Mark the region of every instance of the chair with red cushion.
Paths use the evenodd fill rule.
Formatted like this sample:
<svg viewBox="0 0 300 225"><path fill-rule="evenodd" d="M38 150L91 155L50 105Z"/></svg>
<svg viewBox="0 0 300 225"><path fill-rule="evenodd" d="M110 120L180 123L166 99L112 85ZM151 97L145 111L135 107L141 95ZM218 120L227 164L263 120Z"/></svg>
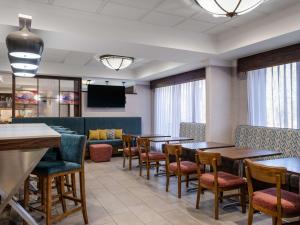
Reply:
<svg viewBox="0 0 300 225"><path fill-rule="evenodd" d="M176 175L178 179L178 198L181 198L181 181L182 176L186 176L186 187L188 187L189 183L189 176L192 174L197 174L197 164L193 162L187 161L182 161L181 158L182 153L182 149L181 145L176 145L166 144L164 150L165 150L166 158L166 190L168 193L169 187L169 182L171 173L172 174ZM170 163L170 155L171 157L175 157L176 161Z"/></svg>
<svg viewBox="0 0 300 225"><path fill-rule="evenodd" d="M300 195L295 193L286 191L281 189L281 186L285 184L286 174L287 171L286 168L280 167L275 167L265 166L247 159L245 160L247 180L248 180L249 202L249 206L248 225L251 225L253 220L253 211L256 210L264 213L268 215L272 216L273 224L282 225L282 218L288 218L300 216ZM257 180L262 182L271 184L275 185L275 187L257 191L253 191L253 180Z"/></svg>
<svg viewBox="0 0 300 225"><path fill-rule="evenodd" d="M132 159L138 159L139 155L137 147L132 146L133 141L131 135L122 135L123 147L123 168L125 168L126 157L129 161L129 170L131 170L132 166Z"/></svg>
<svg viewBox="0 0 300 225"><path fill-rule="evenodd" d="M197 151L196 155L196 159L198 166L198 188L196 204L196 207L198 210L200 201L200 196L202 192L202 188L207 189L213 192L215 196L214 203L214 216L216 220L219 218L219 200L223 199L223 194L225 191L229 191L233 190L240 189L240 200L242 208L242 212L245 213L246 211L246 202L245 198L246 192L246 181L242 177L236 176L232 174L220 171L218 171L218 167L220 166L221 162L221 156L219 153L215 153L202 151ZM212 168L212 172L204 173L201 172L201 168L205 168L206 165L208 165Z"/></svg>
<svg viewBox="0 0 300 225"><path fill-rule="evenodd" d="M161 160L162 161L166 161L165 154L160 152L150 151L150 143L149 139L145 138L138 138L137 141L138 150L140 158L139 162L140 172L140 176L142 176L142 168L144 163L146 165L147 173L147 178L149 181L150 175L150 164L154 162L155 164L156 162L156 172L158 173Z"/></svg>

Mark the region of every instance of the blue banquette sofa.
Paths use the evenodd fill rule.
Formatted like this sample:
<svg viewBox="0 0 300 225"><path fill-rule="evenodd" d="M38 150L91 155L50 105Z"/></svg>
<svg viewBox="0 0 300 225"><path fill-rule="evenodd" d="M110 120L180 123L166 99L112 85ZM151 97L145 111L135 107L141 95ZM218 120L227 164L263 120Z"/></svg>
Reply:
<svg viewBox="0 0 300 225"><path fill-rule="evenodd" d="M69 129L76 132L76 133L88 136L89 134L89 130L100 129L123 129L123 133L140 134L142 130L141 125L141 117L40 117L36 118L14 118L12 122L15 123L44 123L50 126L61 126ZM90 144L97 144L101 143L106 144L111 144L114 150L113 153L116 154L119 148L122 148L122 139L110 139L106 140L87 140L87 151Z"/></svg>

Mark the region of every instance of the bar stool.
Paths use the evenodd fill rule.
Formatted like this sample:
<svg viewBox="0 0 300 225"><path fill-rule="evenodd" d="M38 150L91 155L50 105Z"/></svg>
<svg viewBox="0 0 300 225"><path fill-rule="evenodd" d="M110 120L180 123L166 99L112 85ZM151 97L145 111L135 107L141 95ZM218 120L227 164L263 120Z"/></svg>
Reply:
<svg viewBox="0 0 300 225"><path fill-rule="evenodd" d="M63 219L71 214L81 210L82 212L85 224L88 224L88 219L86 207L84 167L84 160L86 137L82 135L78 135L62 134L61 138L60 155L60 160L54 161L42 161L37 165L32 174L38 176L41 184L42 200L41 206L46 218L46 225L50 225ZM80 192L80 198L76 197L76 191L70 196L65 190L64 180L65 176L71 175L73 181L77 172L79 174ZM54 201L52 195L52 184L54 179L57 186L59 200L62 204L63 214L54 216L52 216L52 208ZM29 205L29 185L28 178L25 182L24 191L24 206L26 209ZM69 210L68 211L65 201L67 199L81 204ZM76 190L75 182L72 182L72 190Z"/></svg>

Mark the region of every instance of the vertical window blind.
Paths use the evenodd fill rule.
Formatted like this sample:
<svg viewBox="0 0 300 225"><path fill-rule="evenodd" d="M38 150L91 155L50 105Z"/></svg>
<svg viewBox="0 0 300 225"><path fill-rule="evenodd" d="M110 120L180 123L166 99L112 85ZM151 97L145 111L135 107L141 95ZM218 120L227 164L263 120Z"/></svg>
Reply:
<svg viewBox="0 0 300 225"><path fill-rule="evenodd" d="M287 64L260 69L247 72L248 99L249 117L250 125L289 128L300 128L300 63L291 63Z"/></svg>
<svg viewBox="0 0 300 225"><path fill-rule="evenodd" d="M194 122L205 123L206 113L205 83L205 79L196 81L169 86L157 88L155 88L154 93L154 129L155 133L160 134L165 134L173 136L179 136L179 132L180 122Z"/></svg>

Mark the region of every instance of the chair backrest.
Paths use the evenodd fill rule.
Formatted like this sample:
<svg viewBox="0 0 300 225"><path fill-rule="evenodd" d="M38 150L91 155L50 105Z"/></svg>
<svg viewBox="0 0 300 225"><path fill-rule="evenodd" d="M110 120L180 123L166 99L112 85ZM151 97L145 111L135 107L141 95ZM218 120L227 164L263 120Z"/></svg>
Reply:
<svg viewBox="0 0 300 225"><path fill-rule="evenodd" d="M197 166L198 164L198 174L200 177L201 173L201 168L205 171L207 165L211 167L215 175L215 179L217 180L217 176L218 168L221 164L221 154L219 153L206 152L201 150L197 150L196 153L196 157L195 155Z"/></svg>
<svg viewBox="0 0 300 225"><path fill-rule="evenodd" d="M123 147L123 148L127 148L131 149L132 139L131 135L124 135L126 134L122 135Z"/></svg>
<svg viewBox="0 0 300 225"><path fill-rule="evenodd" d="M148 154L150 151L150 140L147 138L142 138L138 137L137 140L137 144L138 150L140 154L144 152L148 155Z"/></svg>
<svg viewBox="0 0 300 225"><path fill-rule="evenodd" d="M251 160L247 159L245 160L244 160L246 168L247 184L248 185L249 199L250 204L252 204L253 192L253 180L257 180L263 182L276 185L277 208L277 213L279 218L280 218L282 213L281 196L281 185L286 183L285 182L286 172L287 172L286 168L282 167L273 167L262 165L258 163L252 162Z"/></svg>
<svg viewBox="0 0 300 225"><path fill-rule="evenodd" d="M83 165L84 163L85 152L86 140L86 136L82 135L64 134L62 134L61 137L60 153L61 159L65 161L77 163Z"/></svg>
<svg viewBox="0 0 300 225"><path fill-rule="evenodd" d="M247 175L247 179L251 181L252 179L257 180L266 183L273 184L277 184L281 185L285 184L285 176L287 171L286 168L282 167L275 167L267 166L257 163L254 162L248 159L244 160L246 168Z"/></svg>
<svg viewBox="0 0 300 225"><path fill-rule="evenodd" d="M179 169L179 172L181 168L180 165L181 158L182 152L182 146L177 144L165 144L164 147L164 149L166 157L166 161L167 169L169 168L170 162L170 156L174 158L174 156L177 164L178 171Z"/></svg>

